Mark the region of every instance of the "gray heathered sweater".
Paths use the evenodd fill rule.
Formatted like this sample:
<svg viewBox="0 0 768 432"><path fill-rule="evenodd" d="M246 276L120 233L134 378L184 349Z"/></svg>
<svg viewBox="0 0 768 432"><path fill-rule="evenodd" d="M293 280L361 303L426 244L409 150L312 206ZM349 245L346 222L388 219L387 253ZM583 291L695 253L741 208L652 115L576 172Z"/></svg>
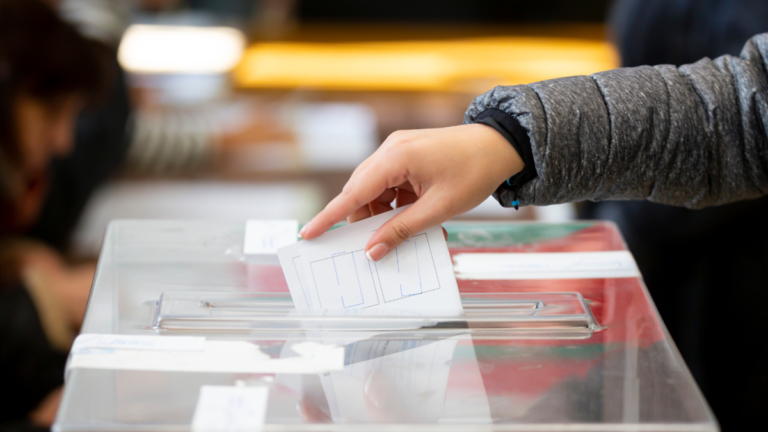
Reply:
<svg viewBox="0 0 768 432"><path fill-rule="evenodd" d="M693 64L677 67L666 65L616 69L588 76L578 76L508 87L497 87L474 100L465 115L465 123L472 123L485 109L496 108L515 118L524 129L530 142L537 177L521 186L518 198L510 188L500 188L495 195L506 206L517 197L522 204L544 205L583 200L638 199L697 208L768 194L768 34L761 34L747 42L740 57L725 56L712 60L705 58Z"/></svg>

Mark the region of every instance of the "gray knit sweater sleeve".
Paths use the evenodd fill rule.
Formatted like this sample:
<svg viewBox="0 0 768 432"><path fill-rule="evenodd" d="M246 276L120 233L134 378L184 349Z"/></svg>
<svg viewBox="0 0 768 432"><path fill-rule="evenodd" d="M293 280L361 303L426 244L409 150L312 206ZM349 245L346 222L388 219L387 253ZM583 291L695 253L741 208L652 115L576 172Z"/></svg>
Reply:
<svg viewBox="0 0 768 432"><path fill-rule="evenodd" d="M696 208L756 197L768 193L768 146L766 134L768 117L768 33L748 40L740 57L724 56L714 60L706 59L679 68L667 65L617 69L588 76L579 76L508 87L497 87L474 100L465 115L465 123L472 123L485 109L496 108L515 118L529 138L537 177L523 185L515 197L512 190L500 188L495 195L504 206L517 197L521 204L544 205L582 200L639 199Z"/></svg>

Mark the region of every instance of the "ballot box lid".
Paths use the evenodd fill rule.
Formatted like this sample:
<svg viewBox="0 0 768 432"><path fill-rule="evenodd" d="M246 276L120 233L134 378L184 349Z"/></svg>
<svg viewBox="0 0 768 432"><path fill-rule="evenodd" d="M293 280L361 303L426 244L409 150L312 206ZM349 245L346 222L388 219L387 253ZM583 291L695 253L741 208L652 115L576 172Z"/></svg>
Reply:
<svg viewBox="0 0 768 432"><path fill-rule="evenodd" d="M444 225L463 306L462 311L296 311L280 267L271 262L251 262L243 255L244 222L123 220L111 223L105 236L82 329L68 360L63 399L53 428L57 431L126 431L281 430L310 431L383 430L584 431L719 431L718 425L661 320L616 226L605 222L577 222L560 224L481 222L449 222Z"/></svg>

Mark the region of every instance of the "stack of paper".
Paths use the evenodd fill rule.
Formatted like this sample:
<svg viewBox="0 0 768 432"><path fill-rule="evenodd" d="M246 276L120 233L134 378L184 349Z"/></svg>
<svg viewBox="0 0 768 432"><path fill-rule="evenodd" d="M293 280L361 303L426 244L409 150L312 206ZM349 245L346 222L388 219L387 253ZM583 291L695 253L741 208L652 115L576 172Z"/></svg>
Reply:
<svg viewBox="0 0 768 432"><path fill-rule="evenodd" d="M415 235L401 244L378 262L372 262L367 259L364 248L376 229L405 208L403 207L326 233L317 239L301 241L279 249L278 254L296 309L318 309L335 310L358 309L379 309L422 310L426 309L461 310L461 302L451 260L442 230L438 225Z"/></svg>

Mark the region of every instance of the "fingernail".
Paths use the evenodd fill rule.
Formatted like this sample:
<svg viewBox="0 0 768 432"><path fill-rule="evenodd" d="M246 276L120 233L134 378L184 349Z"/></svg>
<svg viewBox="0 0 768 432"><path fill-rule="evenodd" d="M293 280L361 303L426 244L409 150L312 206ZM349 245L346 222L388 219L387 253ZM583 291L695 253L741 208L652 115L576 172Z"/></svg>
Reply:
<svg viewBox="0 0 768 432"><path fill-rule="evenodd" d="M303 238L307 230L308 224L305 224L299 232L298 235L301 238Z"/></svg>
<svg viewBox="0 0 768 432"><path fill-rule="evenodd" d="M366 256L370 262L376 262L380 260L387 253L389 249L388 245L383 243L379 243L374 246L366 252Z"/></svg>

